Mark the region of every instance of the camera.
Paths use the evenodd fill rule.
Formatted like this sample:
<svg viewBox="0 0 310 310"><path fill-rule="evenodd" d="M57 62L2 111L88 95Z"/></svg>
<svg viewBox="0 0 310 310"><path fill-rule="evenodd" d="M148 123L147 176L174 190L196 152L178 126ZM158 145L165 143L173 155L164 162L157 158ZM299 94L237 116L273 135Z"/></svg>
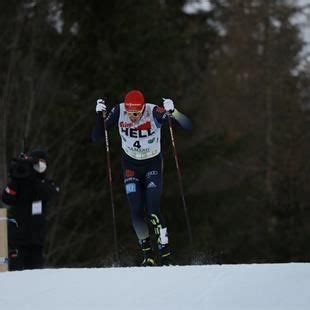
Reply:
<svg viewBox="0 0 310 310"><path fill-rule="evenodd" d="M36 162L32 157L28 157L27 155L22 153L18 158L13 158L9 169L9 174L14 178L22 179L23 178L27 178L34 174L33 164L37 163Z"/></svg>

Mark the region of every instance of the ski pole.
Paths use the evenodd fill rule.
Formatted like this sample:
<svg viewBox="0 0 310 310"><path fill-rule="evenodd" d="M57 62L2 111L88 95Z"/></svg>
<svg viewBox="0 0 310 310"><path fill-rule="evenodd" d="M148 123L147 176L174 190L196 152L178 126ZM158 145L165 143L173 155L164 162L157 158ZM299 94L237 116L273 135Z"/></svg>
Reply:
<svg viewBox="0 0 310 310"><path fill-rule="evenodd" d="M174 156L176 167L178 179L179 186L183 205L185 216L186 223L189 237L190 244L192 247L193 243L192 232L188 214L187 207L185 199L182 177L180 168L179 163L176 146L173 128L171 118L172 117L168 116L169 129L173 148Z"/></svg>
<svg viewBox="0 0 310 310"><path fill-rule="evenodd" d="M104 132L105 138L106 152L107 162L108 176L110 192L110 196L112 212L113 227L114 241L114 253L117 265L119 265L119 257L118 242L117 238L116 221L115 211L114 198L113 192L112 177L112 173L110 155L110 151L108 133L106 123L106 111L103 112L104 124Z"/></svg>

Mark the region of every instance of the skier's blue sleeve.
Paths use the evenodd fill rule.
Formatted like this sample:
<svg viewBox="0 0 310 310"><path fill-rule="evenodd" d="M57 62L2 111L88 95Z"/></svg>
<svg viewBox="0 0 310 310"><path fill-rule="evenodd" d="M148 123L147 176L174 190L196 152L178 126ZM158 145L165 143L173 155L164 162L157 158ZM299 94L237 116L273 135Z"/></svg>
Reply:
<svg viewBox="0 0 310 310"><path fill-rule="evenodd" d="M165 112L164 108L157 106L156 105L153 109L153 116L155 120L159 125L158 127L165 123L167 119L166 114L166 110Z"/></svg>
<svg viewBox="0 0 310 310"><path fill-rule="evenodd" d="M101 114L96 114L96 120L95 127L92 132L92 141L96 141L100 140L104 138L104 119ZM106 123L107 129L109 129L117 124L119 119L120 110L119 105L116 105L110 112L107 117L106 119Z"/></svg>
<svg viewBox="0 0 310 310"><path fill-rule="evenodd" d="M187 129L191 129L192 127L191 121L183 114L178 111L175 108L174 112L170 116L173 123L178 123L182 128ZM155 106L153 110L153 116L156 121L159 127L164 124L168 123L168 117L169 115L165 109L161 107L157 106Z"/></svg>
<svg viewBox="0 0 310 310"><path fill-rule="evenodd" d="M168 115L167 111L163 108L158 106L155 106L153 110L153 115L155 120L158 125L159 128L160 126L168 123ZM183 128L185 129L189 129L185 126L184 127L183 121L178 119L174 117L174 111L170 116L173 124L177 123L178 124Z"/></svg>

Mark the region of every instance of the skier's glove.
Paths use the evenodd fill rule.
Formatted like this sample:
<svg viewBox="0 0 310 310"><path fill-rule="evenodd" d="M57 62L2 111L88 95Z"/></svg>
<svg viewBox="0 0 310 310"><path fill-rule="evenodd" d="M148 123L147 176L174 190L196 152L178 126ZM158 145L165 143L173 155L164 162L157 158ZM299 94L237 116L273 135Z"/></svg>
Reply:
<svg viewBox="0 0 310 310"><path fill-rule="evenodd" d="M99 99L97 100L96 109L96 113L101 113L106 112L107 108L105 104L105 101L103 99Z"/></svg>
<svg viewBox="0 0 310 310"><path fill-rule="evenodd" d="M169 99L167 99L163 98L163 104L164 108L167 112L172 113L174 110L174 105L173 100Z"/></svg>

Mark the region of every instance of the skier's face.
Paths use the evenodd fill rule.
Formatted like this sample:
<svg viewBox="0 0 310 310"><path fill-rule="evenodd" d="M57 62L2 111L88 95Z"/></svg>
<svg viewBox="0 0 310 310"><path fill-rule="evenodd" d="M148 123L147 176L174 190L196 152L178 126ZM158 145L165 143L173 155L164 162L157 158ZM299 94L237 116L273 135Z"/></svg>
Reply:
<svg viewBox="0 0 310 310"><path fill-rule="evenodd" d="M138 119L139 120L142 114L142 111L127 111L127 114L131 121L131 122L135 123Z"/></svg>

